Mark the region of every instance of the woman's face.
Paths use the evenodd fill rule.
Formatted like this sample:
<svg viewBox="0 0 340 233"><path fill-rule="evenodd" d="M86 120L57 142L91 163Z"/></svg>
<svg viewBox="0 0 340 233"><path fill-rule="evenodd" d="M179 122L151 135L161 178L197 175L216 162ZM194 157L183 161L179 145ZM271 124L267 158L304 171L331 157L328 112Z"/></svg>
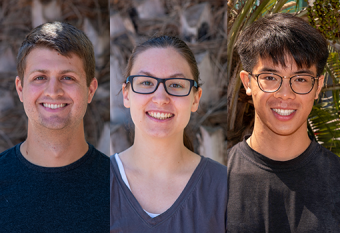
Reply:
<svg viewBox="0 0 340 233"><path fill-rule="evenodd" d="M135 125L135 131L136 135L143 135L161 138L170 137L183 137L183 131L189 121L191 113L197 110L202 90L199 88L196 92L193 86L189 95L184 97L172 96L166 92L162 83L160 83L156 91L151 94L139 94L132 91L131 83L127 84L123 84L124 107L130 108L131 117ZM173 48L150 48L138 55L135 59L130 75L146 75L162 79L173 77L191 79L193 78L188 62Z"/></svg>

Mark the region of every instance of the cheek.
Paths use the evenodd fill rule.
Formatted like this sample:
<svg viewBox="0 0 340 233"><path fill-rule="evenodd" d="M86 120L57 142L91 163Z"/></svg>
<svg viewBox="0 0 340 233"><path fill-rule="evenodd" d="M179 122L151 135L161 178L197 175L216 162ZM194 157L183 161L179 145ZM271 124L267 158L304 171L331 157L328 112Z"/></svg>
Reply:
<svg viewBox="0 0 340 233"><path fill-rule="evenodd" d="M304 95L300 102L303 103L307 103L305 104L304 105L306 110L305 111L307 115L307 112L309 116L310 111L311 111L314 104L314 98L315 94L313 92L313 94L305 96Z"/></svg>
<svg viewBox="0 0 340 233"><path fill-rule="evenodd" d="M262 93L257 90L253 90L252 93L252 97L253 103L255 107L255 109L257 108L261 108L261 106L263 106L266 102L267 97Z"/></svg>
<svg viewBox="0 0 340 233"><path fill-rule="evenodd" d="M148 95L140 95L138 96L133 94L132 92L130 96L129 94L130 111L131 117L133 122L137 122L141 121L142 113L144 116L144 111L145 106L149 99Z"/></svg>
<svg viewBox="0 0 340 233"><path fill-rule="evenodd" d="M41 93L43 92L43 88L38 86L24 86L22 94L22 97L24 104L34 104L33 100L34 101L36 101Z"/></svg>
<svg viewBox="0 0 340 233"><path fill-rule="evenodd" d="M83 87L77 86L71 86L69 87L64 87L64 93L65 97L68 97L72 99L74 104L78 107L76 108L80 110L85 108L85 112L88 104L88 89Z"/></svg>
<svg viewBox="0 0 340 233"><path fill-rule="evenodd" d="M180 99L177 99L173 101L174 106L178 107L177 108L178 116L179 114L180 119L182 119L185 124L189 124L188 123L190 119L192 106L193 104L193 96L192 98L188 97L180 97Z"/></svg>

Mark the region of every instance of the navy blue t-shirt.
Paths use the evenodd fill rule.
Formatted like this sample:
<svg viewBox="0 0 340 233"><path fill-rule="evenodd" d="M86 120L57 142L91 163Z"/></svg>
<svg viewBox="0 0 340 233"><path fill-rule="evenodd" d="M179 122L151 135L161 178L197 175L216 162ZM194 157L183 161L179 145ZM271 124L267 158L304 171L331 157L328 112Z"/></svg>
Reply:
<svg viewBox="0 0 340 233"><path fill-rule="evenodd" d="M90 145L87 153L80 159L69 165L61 167L43 167L32 164L23 157L20 151L20 143L14 147L0 154L0 232L9 232L13 233L20 232L42 232L46 233L61 232L101 232L109 232L109 204L110 200L109 185L110 179L109 162L109 158Z"/></svg>

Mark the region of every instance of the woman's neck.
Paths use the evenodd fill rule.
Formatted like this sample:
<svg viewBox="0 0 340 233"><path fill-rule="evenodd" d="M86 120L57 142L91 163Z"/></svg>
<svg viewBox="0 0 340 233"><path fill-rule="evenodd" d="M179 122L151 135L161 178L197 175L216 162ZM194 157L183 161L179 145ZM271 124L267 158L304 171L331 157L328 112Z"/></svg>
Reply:
<svg viewBox="0 0 340 233"><path fill-rule="evenodd" d="M186 165L191 164L197 164L194 162L199 160L199 156L188 149L184 146L183 139L183 135L164 138L150 137L136 133L134 145L127 150L121 153L120 156L124 165L124 167L128 165L128 169L136 170L136 172L150 173L158 175L184 171L187 169Z"/></svg>

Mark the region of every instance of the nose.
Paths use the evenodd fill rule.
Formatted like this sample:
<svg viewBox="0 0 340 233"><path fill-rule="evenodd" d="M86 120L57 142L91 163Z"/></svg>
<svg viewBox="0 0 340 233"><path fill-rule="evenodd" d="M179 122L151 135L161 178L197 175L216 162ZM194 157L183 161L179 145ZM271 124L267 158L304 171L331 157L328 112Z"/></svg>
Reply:
<svg viewBox="0 0 340 233"><path fill-rule="evenodd" d="M45 94L46 96L50 96L51 98L55 98L59 96L62 96L64 93L62 86L62 85L58 79L58 78L51 77L47 83L47 85L45 89Z"/></svg>
<svg viewBox="0 0 340 233"><path fill-rule="evenodd" d="M274 93L274 95L276 98L280 98L285 100L290 99L295 99L296 94L295 94L291 88L290 83L288 78L284 78L281 86L279 90Z"/></svg>
<svg viewBox="0 0 340 233"><path fill-rule="evenodd" d="M160 83L157 89L153 94L152 100L153 102L161 105L169 103L170 99L168 94L165 90L164 85L163 83Z"/></svg>

